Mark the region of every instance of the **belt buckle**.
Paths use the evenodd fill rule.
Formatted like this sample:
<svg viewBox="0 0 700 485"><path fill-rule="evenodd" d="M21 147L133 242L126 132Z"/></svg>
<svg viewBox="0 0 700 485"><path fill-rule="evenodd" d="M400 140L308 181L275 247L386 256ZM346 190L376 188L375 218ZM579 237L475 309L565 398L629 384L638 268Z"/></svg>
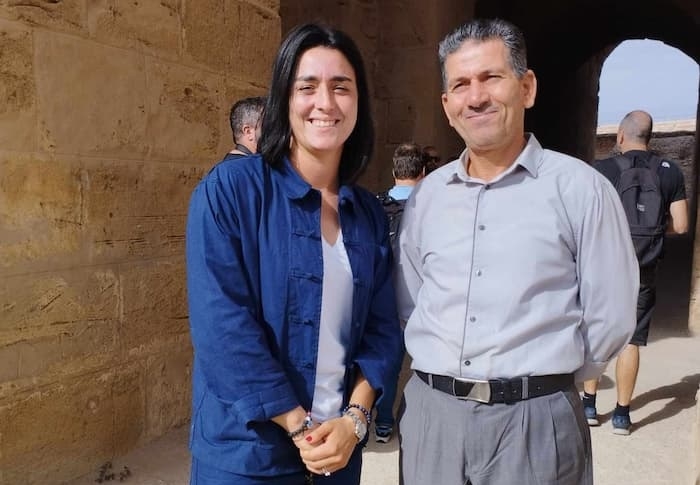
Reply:
<svg viewBox="0 0 700 485"><path fill-rule="evenodd" d="M489 381L483 380L471 380L454 378L453 383L453 395L461 400L470 400L487 404L490 403L491 397L491 390ZM465 397L457 394L455 387L456 382L472 384L472 387Z"/></svg>

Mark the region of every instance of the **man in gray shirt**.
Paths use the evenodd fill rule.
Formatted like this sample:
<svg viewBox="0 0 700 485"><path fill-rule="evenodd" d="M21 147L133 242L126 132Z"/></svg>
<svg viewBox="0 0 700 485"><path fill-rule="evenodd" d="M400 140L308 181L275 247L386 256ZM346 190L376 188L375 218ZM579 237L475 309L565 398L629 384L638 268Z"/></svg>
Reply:
<svg viewBox="0 0 700 485"><path fill-rule="evenodd" d="M556 483L560 485L592 484L590 433L574 383L599 376L607 364L627 343L635 327L638 268L626 218L616 191L607 180L583 161L541 147L533 134L524 132L524 112L534 104L537 85L534 73L527 68L524 38L518 28L503 20L474 20L456 29L441 42L439 52L443 78L442 102L447 118L468 147L459 158L437 170L414 190L403 213L396 273L400 317L407 321L404 340L415 371L404 391L405 405L400 418L401 476L403 485L432 483L486 485Z"/></svg>

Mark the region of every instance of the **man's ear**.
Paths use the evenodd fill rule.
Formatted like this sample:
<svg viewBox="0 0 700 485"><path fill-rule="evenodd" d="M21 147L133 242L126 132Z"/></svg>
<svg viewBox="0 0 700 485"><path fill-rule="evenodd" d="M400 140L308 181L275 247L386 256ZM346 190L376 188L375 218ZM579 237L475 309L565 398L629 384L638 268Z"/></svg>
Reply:
<svg viewBox="0 0 700 485"><path fill-rule="evenodd" d="M443 109L447 119L450 126L454 127L449 113L447 109L447 103L448 99L447 97L447 93L443 92L441 96L441 98Z"/></svg>
<svg viewBox="0 0 700 485"><path fill-rule="evenodd" d="M243 136L250 142L255 140L255 128L247 124L244 124L241 131L242 131Z"/></svg>
<svg viewBox="0 0 700 485"><path fill-rule="evenodd" d="M535 75L532 70L528 69L523 76L521 80L521 84L523 91L523 100L525 108L530 108L534 105L536 97L537 89L537 80Z"/></svg>

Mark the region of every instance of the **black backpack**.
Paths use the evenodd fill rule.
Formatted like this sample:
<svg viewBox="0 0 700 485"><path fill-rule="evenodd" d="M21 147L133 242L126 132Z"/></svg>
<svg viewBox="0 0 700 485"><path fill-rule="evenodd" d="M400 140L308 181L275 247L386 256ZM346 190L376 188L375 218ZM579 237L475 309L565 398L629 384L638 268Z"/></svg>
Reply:
<svg viewBox="0 0 700 485"><path fill-rule="evenodd" d="M647 164L640 164L622 155L614 159L620 170L620 174L616 187L621 199L629 224L633 241L640 267L653 265L662 254L665 228L665 211L658 174L658 170L663 160L654 155L650 156Z"/></svg>
<svg viewBox="0 0 700 485"><path fill-rule="evenodd" d="M387 191L377 194L377 197L381 202L389 222L389 231L390 241L393 249L396 251L395 243L397 238L401 217L405 206L406 200L397 200L390 196Z"/></svg>

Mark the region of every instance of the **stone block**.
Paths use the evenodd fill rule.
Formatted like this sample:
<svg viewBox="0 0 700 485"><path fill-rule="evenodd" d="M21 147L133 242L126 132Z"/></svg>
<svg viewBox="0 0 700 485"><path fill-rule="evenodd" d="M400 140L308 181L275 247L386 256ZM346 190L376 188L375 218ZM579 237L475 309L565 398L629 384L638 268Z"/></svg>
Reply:
<svg viewBox="0 0 700 485"><path fill-rule="evenodd" d="M394 50L388 49L380 51L378 65L382 67L375 72L375 95L380 98L415 98L417 93L423 93L423 97L432 97L438 101L440 97L439 72L435 51L430 49L416 48L412 49ZM415 65L426 66L419 70L415 69ZM400 83L396 83L397 78L404 81Z"/></svg>
<svg viewBox="0 0 700 485"><path fill-rule="evenodd" d="M45 329L44 335L56 335L58 331L51 328L68 323L82 321L112 320L118 317L118 289L116 275L110 270L87 269L51 274L30 274L14 276L6 276L0 279L0 301L2 302L0 324L0 332Z"/></svg>
<svg viewBox="0 0 700 485"><path fill-rule="evenodd" d="M221 119L227 116L223 100L223 80L220 76L174 64L166 63L149 58L146 68L148 83L147 105L149 114L148 121L148 134L152 144L151 158L166 160L200 160L223 156L217 152L222 137L229 137L221 129Z"/></svg>
<svg viewBox="0 0 700 485"><path fill-rule="evenodd" d="M387 132L387 142L394 145L415 139L414 132L415 134L415 121L411 119L405 119L403 120L399 120L393 121Z"/></svg>
<svg viewBox="0 0 700 485"><path fill-rule="evenodd" d="M281 23L279 16L271 14L268 10L262 9L250 3L229 1L225 5L225 13L226 27L235 33L234 41L228 50L227 72L235 72L243 79L263 85L268 85L271 74L271 67L280 43Z"/></svg>
<svg viewBox="0 0 700 485"><path fill-rule="evenodd" d="M437 57L436 49L437 44L435 36L447 34L447 32L435 33L437 23L435 19L440 15L444 15L443 7L441 2L407 2L403 0L382 0L378 18L385 18L389 14L392 18L391 29L381 29L381 38L382 46L386 48L392 48L407 49L429 45L433 50L434 56Z"/></svg>
<svg viewBox="0 0 700 485"><path fill-rule="evenodd" d="M169 349L170 340L188 333L188 316L184 259L174 259L170 261L162 261L142 263L124 268L119 280L123 291L122 320L119 332L120 345L124 354L128 354L132 358L156 353Z"/></svg>
<svg viewBox="0 0 700 485"><path fill-rule="evenodd" d="M247 4L248 3L258 6L262 8L267 9L277 14L279 13L280 7L280 0L248 0Z"/></svg>
<svg viewBox="0 0 700 485"><path fill-rule="evenodd" d="M148 151L145 135L146 127L145 71L143 55L133 52L50 32L35 31L35 59L39 112L39 144L42 149L52 152L142 159Z"/></svg>
<svg viewBox="0 0 700 485"><path fill-rule="evenodd" d="M84 221L82 211L83 197L81 168L76 163L39 159L28 156L7 155L0 158L0 259L0 272L24 270L33 266L45 270L48 262L58 264L73 256L79 250Z"/></svg>
<svg viewBox="0 0 700 485"><path fill-rule="evenodd" d="M33 58L33 38L31 32L19 24L0 20L0 146L7 150L15 150L32 151L36 149L36 91L34 79Z"/></svg>
<svg viewBox="0 0 700 485"><path fill-rule="evenodd" d="M182 0L184 15L183 22L185 58L190 59L207 66L217 72L222 72L226 71L228 60L236 39L235 31L231 26L236 26L239 21L238 17L226 19L224 5L229 3L236 4L238 0ZM237 15L238 11L234 9L233 14Z"/></svg>
<svg viewBox="0 0 700 485"><path fill-rule="evenodd" d="M29 0L25 1L9 0L0 0L0 17L8 19L17 20L32 26L46 27L52 30L83 34L87 31L85 22L86 16L86 0Z"/></svg>
<svg viewBox="0 0 700 485"><path fill-rule="evenodd" d="M122 0L103 0L99 2L92 1L88 3L88 23L91 37L103 42L113 45L144 50L166 58L177 59L181 51L181 6L179 0L162 0L157 2Z"/></svg>
<svg viewBox="0 0 700 485"><path fill-rule="evenodd" d="M13 396L0 402L0 466L3 471L4 483L31 485L37 484L60 483L81 475L88 469L95 468L115 454L116 447L134 447L141 438L138 429L143 427L144 406L143 379L139 366L123 366L116 372L87 374L27 393Z"/></svg>
<svg viewBox="0 0 700 485"><path fill-rule="evenodd" d="M190 343L189 334L184 334L175 339L171 340L171 348L167 351L152 356L147 359L146 371L146 433L149 438L155 438L175 427L186 423L190 415L191 407L191 387L192 351Z"/></svg>
<svg viewBox="0 0 700 485"><path fill-rule="evenodd" d="M121 163L95 162L86 165L86 218L88 222L89 253L91 261L103 263L137 259L179 255L184 254L184 231L188 204L191 192L203 175L205 168L163 163Z"/></svg>

